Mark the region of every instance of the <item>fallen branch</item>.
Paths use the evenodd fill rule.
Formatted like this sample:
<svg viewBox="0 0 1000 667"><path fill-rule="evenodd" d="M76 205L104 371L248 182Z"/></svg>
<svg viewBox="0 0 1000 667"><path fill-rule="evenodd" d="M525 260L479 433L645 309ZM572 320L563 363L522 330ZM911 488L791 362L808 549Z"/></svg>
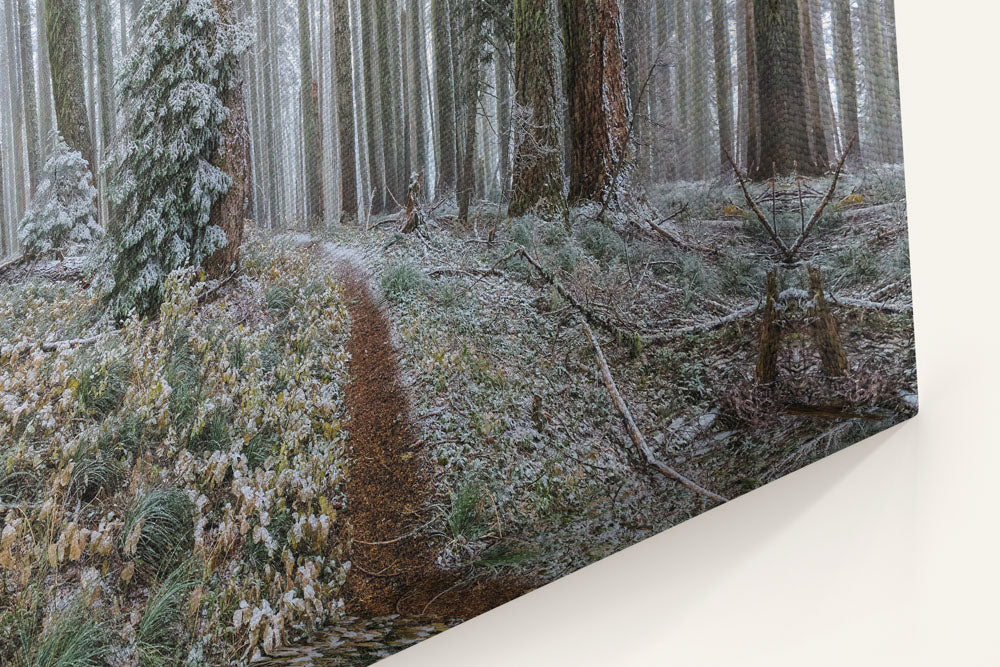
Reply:
<svg viewBox="0 0 1000 667"><path fill-rule="evenodd" d="M784 255L788 255L789 249L768 221L749 191L745 180L739 168L726 147L722 145L722 151L726 156L732 167L742 190L746 200L760 222L764 227L776 245Z"/></svg>
<svg viewBox="0 0 1000 667"><path fill-rule="evenodd" d="M198 295L197 299L198 303L203 303L210 297L219 291L224 286L230 282L240 271L236 269L216 285Z"/></svg>
<svg viewBox="0 0 1000 667"><path fill-rule="evenodd" d="M667 240L672 244L682 249L710 254L716 256L722 255L721 251L717 249L698 245L687 242L660 225L650 220L649 223L650 227L658 234ZM634 223L638 226L638 221Z"/></svg>
<svg viewBox="0 0 1000 667"><path fill-rule="evenodd" d="M81 346L92 344L98 342L106 334L101 334L92 337L61 341L43 343L40 347L42 351L51 353L64 349L70 349Z"/></svg>
<svg viewBox="0 0 1000 667"><path fill-rule="evenodd" d="M695 333L702 333L716 330L726 325L752 315L759 311L760 306L755 304L738 310L724 316L705 322L677 328L649 336L643 336L643 340L650 345L662 344L679 337Z"/></svg>
<svg viewBox="0 0 1000 667"><path fill-rule="evenodd" d="M0 274L5 273L8 269L13 267L24 261L26 258L23 256L18 256L0 264Z"/></svg>
<svg viewBox="0 0 1000 667"><path fill-rule="evenodd" d="M631 439L642 455L646 464L660 473L696 493L718 502L727 502L728 499L701 486L665 464L657 460L637 426L628 407L617 388L602 350L591 327L583 320L582 325L594 349L605 386L616 407L621 414L625 423Z"/></svg>
<svg viewBox="0 0 1000 667"><path fill-rule="evenodd" d="M912 304L897 304L885 302L880 302L852 297L840 296L827 292L825 296L832 304L903 314L912 312ZM777 300L785 302L794 300L812 302L812 297L806 290L792 288L784 290L779 296Z"/></svg>

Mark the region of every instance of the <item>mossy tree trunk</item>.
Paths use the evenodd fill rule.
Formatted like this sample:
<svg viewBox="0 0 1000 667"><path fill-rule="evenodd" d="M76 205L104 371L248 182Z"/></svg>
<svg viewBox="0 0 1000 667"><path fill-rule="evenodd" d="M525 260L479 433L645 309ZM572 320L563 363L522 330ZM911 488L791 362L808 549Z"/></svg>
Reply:
<svg viewBox="0 0 1000 667"><path fill-rule="evenodd" d="M516 102L519 114L515 137L513 172L509 215L517 217L532 209L548 212L564 207L561 159L556 103L556 81L552 66L552 38L546 0L515 0L514 12L515 50L514 80Z"/></svg>

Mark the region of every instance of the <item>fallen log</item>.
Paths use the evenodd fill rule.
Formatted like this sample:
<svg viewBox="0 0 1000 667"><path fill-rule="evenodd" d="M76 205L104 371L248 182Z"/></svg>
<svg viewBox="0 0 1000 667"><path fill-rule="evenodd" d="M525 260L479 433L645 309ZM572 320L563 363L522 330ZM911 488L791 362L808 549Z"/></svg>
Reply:
<svg viewBox="0 0 1000 667"><path fill-rule="evenodd" d="M582 324L594 350L605 386L613 402L623 418L630 437L642 456L646 465L679 484L698 494L718 502L727 502L728 499L699 485L669 466L657 460L635 422L629 409L623 398L618 390L601 347L592 329L584 319Z"/></svg>

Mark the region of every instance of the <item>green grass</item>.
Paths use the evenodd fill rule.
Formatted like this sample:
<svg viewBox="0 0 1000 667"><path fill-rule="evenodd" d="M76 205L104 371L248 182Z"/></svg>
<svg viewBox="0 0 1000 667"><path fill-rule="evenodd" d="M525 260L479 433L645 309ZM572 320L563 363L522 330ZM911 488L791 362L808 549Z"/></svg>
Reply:
<svg viewBox="0 0 1000 667"><path fill-rule="evenodd" d="M206 419L204 424L196 431L191 433L188 443L188 451L202 452L228 449L231 444L233 435L230 428L231 416L224 410L214 410Z"/></svg>
<svg viewBox="0 0 1000 667"><path fill-rule="evenodd" d="M72 601L50 621L49 626L38 639L36 644L23 664L32 667L99 667L110 663L112 656L111 632L109 627L97 618L91 609L78 597Z"/></svg>
<svg viewBox="0 0 1000 667"><path fill-rule="evenodd" d="M194 417L200 396L201 382L201 372L198 361L188 341L188 332L182 329L174 336L165 365L164 374L171 389L169 400L169 409L175 425L187 425Z"/></svg>
<svg viewBox="0 0 1000 667"><path fill-rule="evenodd" d="M501 542L483 551L473 565L490 570L494 574L499 574L502 570L521 566L529 562L534 558L534 554L527 550L513 548Z"/></svg>
<svg viewBox="0 0 1000 667"><path fill-rule="evenodd" d="M382 292L386 298L397 301L422 287L424 282L424 276L421 270L413 264L406 262L402 262L389 267L383 275L381 282Z"/></svg>
<svg viewBox="0 0 1000 667"><path fill-rule="evenodd" d="M265 302L268 309L278 315L286 317L296 302L296 295L295 291L288 287L283 285L272 285L266 290L265 297Z"/></svg>
<svg viewBox="0 0 1000 667"><path fill-rule="evenodd" d="M92 448L84 451L77 455L76 464L71 475L68 492L71 496L88 503L102 496L109 499L123 486L127 473L126 467L117 459L108 455L97 448Z"/></svg>
<svg viewBox="0 0 1000 667"><path fill-rule="evenodd" d="M461 537L468 539L476 539L482 534L481 489L478 484L467 482L460 485L458 489L450 494L450 506L446 515L446 523L450 536L454 539Z"/></svg>
<svg viewBox="0 0 1000 667"><path fill-rule="evenodd" d="M197 583L196 568L194 563L187 561L175 568L162 582L150 598L136 631L136 649L140 664L144 667L159 667L178 664L183 656L186 618L190 593Z"/></svg>
<svg viewBox="0 0 1000 667"><path fill-rule="evenodd" d="M624 243L619 235L605 225L598 222L592 222L584 227L580 233L579 240L584 249L598 261L605 264L622 256L624 252Z"/></svg>
<svg viewBox="0 0 1000 667"><path fill-rule="evenodd" d="M152 490L141 495L126 514L120 542L125 558L132 556L127 551L127 545L135 530L140 530L135 546L134 560L148 573L161 572L174 567L189 555L193 545L194 529L192 504L184 492L176 488Z"/></svg>

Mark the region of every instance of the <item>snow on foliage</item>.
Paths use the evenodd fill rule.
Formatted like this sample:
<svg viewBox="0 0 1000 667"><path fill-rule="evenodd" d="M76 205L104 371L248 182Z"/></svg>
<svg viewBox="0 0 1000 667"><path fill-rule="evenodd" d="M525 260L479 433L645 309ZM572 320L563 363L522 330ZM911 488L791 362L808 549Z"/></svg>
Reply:
<svg viewBox="0 0 1000 667"><path fill-rule="evenodd" d="M124 123L121 139L114 149L108 174L111 178L110 197L116 211L117 223L113 226L107 270L101 281L107 293L112 314L120 320L132 312L147 313L156 310L162 299L164 278L173 270L186 266L198 267L228 242L224 232L211 222L211 207L231 188L231 178L212 161L222 140L222 127L229 114L221 98L238 82L239 56L249 44L249 36L241 27L225 22L211 0L167 0L144 4L138 22L144 28L118 78L117 86Z"/></svg>
<svg viewBox="0 0 1000 667"><path fill-rule="evenodd" d="M72 151L60 135L53 132L50 139L53 149L43 168L41 179L35 194L19 226L18 237L28 256L36 256L54 249L60 249L69 244L86 244L101 238L103 232L96 220L97 213L95 204L96 190L93 184L89 165L79 151Z"/></svg>

